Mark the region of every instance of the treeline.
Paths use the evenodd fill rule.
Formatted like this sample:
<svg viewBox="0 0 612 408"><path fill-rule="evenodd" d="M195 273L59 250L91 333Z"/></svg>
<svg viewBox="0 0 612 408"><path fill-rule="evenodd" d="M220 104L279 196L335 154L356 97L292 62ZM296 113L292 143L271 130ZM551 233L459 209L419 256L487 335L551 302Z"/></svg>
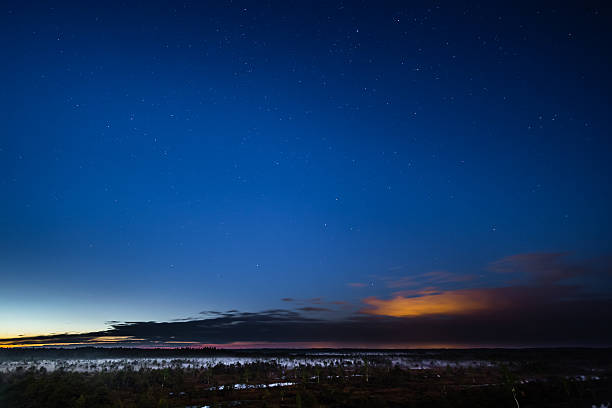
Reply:
<svg viewBox="0 0 612 408"><path fill-rule="evenodd" d="M369 359L382 358L397 355L414 359L437 359L449 361L460 361L475 360L496 362L503 361L527 361L543 363L553 361L576 362L595 361L601 364L612 364L612 348L580 348L494 349L419 349L405 350L331 349L247 349L235 350L210 347L156 348L120 347L98 347L84 346L71 348L55 347L0 348L0 361L59 359L93 359L116 358L189 358L217 356L262 358L311 358L315 357L332 358L356 357L363 356Z"/></svg>
<svg viewBox="0 0 612 408"><path fill-rule="evenodd" d="M366 362L352 365L330 364L323 366L302 365L289 369L273 362L261 362L196 368L130 369L89 373L80 373L62 370L47 372L43 369L22 369L9 373L0 373L0 408L68 407L91 407L152 408L206 406L221 408L237 406L246 407L381 407L516 407L515 398L524 406L551 407L588 407L612 400L612 384L609 371L602 374L599 380L576 380L557 375L547 375L539 380L525 383L521 381L520 374L525 368L507 366L494 368L455 368L449 367L427 370L408 370L395 365L376 365ZM262 388L257 386L283 381L293 384L285 387Z"/></svg>

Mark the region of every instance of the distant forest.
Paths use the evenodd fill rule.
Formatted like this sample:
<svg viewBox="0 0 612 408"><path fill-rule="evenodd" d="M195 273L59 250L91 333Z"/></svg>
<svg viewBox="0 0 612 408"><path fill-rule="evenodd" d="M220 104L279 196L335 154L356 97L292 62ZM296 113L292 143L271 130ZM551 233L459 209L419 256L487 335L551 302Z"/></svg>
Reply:
<svg viewBox="0 0 612 408"><path fill-rule="evenodd" d="M217 356L240 357L306 357L365 354L400 354L418 358L431 358L449 360L465 360L476 359L492 361L543 360L594 360L612 362L612 348L556 348L540 349L536 348L528 349L410 349L404 350L390 349L386 350L376 349L245 349L235 350L210 347L162 348L100 347L51 348L47 347L25 347L23 348L0 348L0 361L34 360L51 359L95 359L118 358L192 358Z"/></svg>

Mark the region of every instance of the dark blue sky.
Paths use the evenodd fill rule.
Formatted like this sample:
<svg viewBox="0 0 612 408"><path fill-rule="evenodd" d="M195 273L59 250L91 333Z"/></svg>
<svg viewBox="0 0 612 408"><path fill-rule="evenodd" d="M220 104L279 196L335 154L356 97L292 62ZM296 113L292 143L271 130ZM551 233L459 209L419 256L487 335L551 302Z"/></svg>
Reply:
<svg viewBox="0 0 612 408"><path fill-rule="evenodd" d="M454 306L484 291L518 287L517 282L550 294L547 303L610 299L611 192L610 51L611 11L597 3L560 4L532 2L488 5L459 2L192 2L28 3L7 1L0 7L0 81L0 276L0 337L102 330L108 321L164 321L195 316L202 311L318 308L301 313L326 320L381 315L410 319L413 313L386 312L379 302L397 301L401 310L420 309L408 298L439 305L450 295ZM457 315L454 310L437 309L417 316ZM552 277L544 282L526 276L535 270ZM512 278L498 270L499 263L511 263ZM486 310L510 307L483 301ZM460 317L477 312L458 307ZM555 290L573 287L575 292L559 294Z"/></svg>

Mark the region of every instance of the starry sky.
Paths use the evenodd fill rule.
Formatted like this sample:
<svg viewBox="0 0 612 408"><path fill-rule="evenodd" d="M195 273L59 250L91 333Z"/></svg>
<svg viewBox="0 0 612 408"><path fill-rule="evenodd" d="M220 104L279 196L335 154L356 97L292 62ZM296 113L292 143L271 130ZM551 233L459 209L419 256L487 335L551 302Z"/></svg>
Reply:
<svg viewBox="0 0 612 408"><path fill-rule="evenodd" d="M604 323L612 318L612 182L612 125L610 117L612 13L603 2L528 2L258 1L39 2L6 1L0 7L0 121L0 345L82 344L270 346L441 346L612 345L612 330Z"/></svg>

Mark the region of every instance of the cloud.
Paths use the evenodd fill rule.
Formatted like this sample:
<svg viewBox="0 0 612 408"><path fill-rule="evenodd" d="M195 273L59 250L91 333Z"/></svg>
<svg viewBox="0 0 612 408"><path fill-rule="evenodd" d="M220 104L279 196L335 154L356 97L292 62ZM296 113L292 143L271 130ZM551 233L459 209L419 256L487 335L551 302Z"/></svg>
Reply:
<svg viewBox="0 0 612 408"><path fill-rule="evenodd" d="M364 307L357 313L339 313L323 307L307 305L297 310L274 309L257 312L221 311L203 311L199 318L157 322L112 322L107 330L86 333L0 339L0 346L63 345L89 344L135 346L236 345L304 346L310 344L331 347L406 347L427 345L466 346L612 346L612 303L609 275L601 274L599 270L609 271L609 263L598 269L590 263L569 262L563 254L525 254L504 258L490 265L494 273L506 274L512 278L526 276L526 279L515 279L516 284L494 287L441 289L428 286L397 291L389 298L370 297L363 299ZM576 282L577 277L597 276L604 279L597 294ZM313 298L310 303L322 302L321 298ZM314 312L326 312L325 318ZM437 279L442 274L431 274Z"/></svg>
<svg viewBox="0 0 612 408"><path fill-rule="evenodd" d="M115 324L105 331L77 334L62 334L50 336L24 337L0 340L1 345L42 345L113 344L125 346L173 346L198 345L268 344L269 347L314 344L324 344L330 347L406 347L431 344L453 346L517 346L612 345L612 328L608 323L612 318L612 302L608 300L595 300L581 299L559 302L539 302L534 309L533 297L537 294L533 293L526 297L532 301L525 304L519 303L510 309L480 310L476 313L468 313L452 315L423 315L412 317L398 317L364 314L355 314L342 318L314 318L292 311L279 309L253 313L247 312L220 312L214 317L189 321L155 322L128 322ZM520 289L514 289L517 296ZM119 339L113 342L111 338Z"/></svg>
<svg viewBox="0 0 612 408"><path fill-rule="evenodd" d="M529 308L536 308L546 304L553 304L572 299L579 300L588 297L580 291L580 287L559 285L547 286L525 286L518 286L454 290L439 292L426 291L409 297L399 295L387 300L374 297L365 298L364 302L367 306L361 310L362 313L398 317L411 317L441 315L447 316L460 315L472 315L494 313Z"/></svg>
<svg viewBox="0 0 612 408"><path fill-rule="evenodd" d="M526 253L506 257L491 263L488 269L494 272L506 274L531 281L540 284L549 284L556 283L561 281L594 273L593 267L587 264L581 264L573 263L568 261L568 254L564 253Z"/></svg>
<svg viewBox="0 0 612 408"><path fill-rule="evenodd" d="M317 297L305 299L298 299L287 297L280 300L293 303L297 306L303 306L301 307L296 307L295 310L305 312L334 312L333 308L325 307L325 305L334 306L340 306L345 309L351 307L350 303L343 301L327 301L322 297Z"/></svg>
<svg viewBox="0 0 612 408"><path fill-rule="evenodd" d="M467 282L476 279L476 276L471 274L456 274L445 271L431 271L425 273L406 276L398 278L385 278L386 283L388 288L417 287L423 287L423 285L435 286Z"/></svg>
<svg viewBox="0 0 612 408"><path fill-rule="evenodd" d="M370 307L361 310L365 313L380 315L400 317L410 317L432 315L449 315L471 313L490 308L493 300L488 292L482 291L457 290L433 294L427 294L411 297L397 296L388 300L379 299L375 297L368 297L362 301Z"/></svg>
<svg viewBox="0 0 612 408"><path fill-rule="evenodd" d="M371 297L362 300L367 305L361 313L399 317L410 317L440 315L448 316L469 314L473 315L485 313L515 310L520 307L538 308L545 304L557 303L573 299L588 299L589 295L579 284L568 284L568 279L596 274L595 269L587 264L570 263L564 253L529 253L509 256L489 264L488 270L506 275L511 278L512 285L500 287L441 290L436 284L452 282L468 282L472 280L471 275L455 275L441 270L402 278L387 282L390 288L412 287L423 281L434 286L427 287L420 290L416 289L395 292L390 300Z"/></svg>
<svg viewBox="0 0 612 408"><path fill-rule="evenodd" d="M299 310L307 312L332 312L332 310L328 308L318 307L303 307L301 308L296 309Z"/></svg>

